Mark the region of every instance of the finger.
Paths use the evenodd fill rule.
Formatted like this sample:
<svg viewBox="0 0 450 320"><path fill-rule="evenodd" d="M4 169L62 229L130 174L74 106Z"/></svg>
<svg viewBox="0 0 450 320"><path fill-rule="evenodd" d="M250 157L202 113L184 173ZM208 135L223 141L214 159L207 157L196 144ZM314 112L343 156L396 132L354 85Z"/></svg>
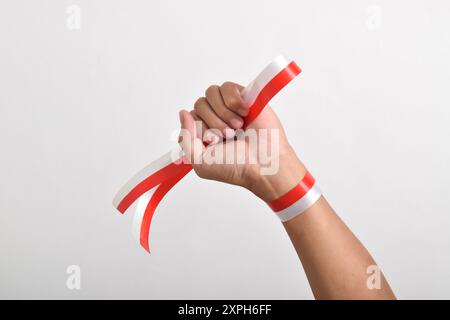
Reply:
<svg viewBox="0 0 450 320"><path fill-rule="evenodd" d="M188 161L193 164L200 163L205 148L201 140L197 137L195 125L195 121L192 115L188 111L182 110L179 112L181 127L179 139L179 143Z"/></svg>
<svg viewBox="0 0 450 320"><path fill-rule="evenodd" d="M209 128L214 128L220 130L228 140L229 139L235 136L235 131L228 126L223 120L221 120L212 108L205 97L203 97L198 99L194 105L194 109L197 116L201 118L203 122L207 124Z"/></svg>
<svg viewBox="0 0 450 320"><path fill-rule="evenodd" d="M202 121L200 117L198 117L195 111L196 110L191 110L190 112L196 123L201 123L201 136L196 136L199 138L208 145L215 144L223 140L223 136L221 132L218 130L210 129L207 125L207 124Z"/></svg>
<svg viewBox="0 0 450 320"><path fill-rule="evenodd" d="M196 137L200 139L202 139L203 138L205 133L209 127L208 127L206 123L205 123L199 118L194 110L192 110L188 113L190 113L194 120L196 125L195 127L196 129Z"/></svg>
<svg viewBox="0 0 450 320"><path fill-rule="evenodd" d="M240 129L243 124L243 119L238 115L227 107L224 102L218 85L213 85L208 88L205 93L206 98L208 102L218 117L227 124L231 127L235 129Z"/></svg>
<svg viewBox="0 0 450 320"><path fill-rule="evenodd" d="M248 108L242 99L240 92L242 91L243 87L238 84L230 82L225 82L220 88L221 95L225 104L228 109L241 116L244 117L248 115Z"/></svg>

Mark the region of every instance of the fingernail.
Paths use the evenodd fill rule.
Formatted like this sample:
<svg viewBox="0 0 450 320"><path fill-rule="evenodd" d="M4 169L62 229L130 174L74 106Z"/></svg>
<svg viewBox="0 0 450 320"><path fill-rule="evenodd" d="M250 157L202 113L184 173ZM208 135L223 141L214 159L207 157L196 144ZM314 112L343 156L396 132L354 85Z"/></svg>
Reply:
<svg viewBox="0 0 450 320"><path fill-rule="evenodd" d="M230 128L226 128L224 131L225 137L227 140L230 139L234 138L235 134L235 130L234 130Z"/></svg>
<svg viewBox="0 0 450 320"><path fill-rule="evenodd" d="M220 141L221 137L220 137L216 134L211 132L207 132L205 135L205 139L203 140L209 144L216 144Z"/></svg>
<svg viewBox="0 0 450 320"><path fill-rule="evenodd" d="M213 145L218 143L220 140L219 136L215 135L211 135L213 136L209 137L209 140L210 144L214 144Z"/></svg>
<svg viewBox="0 0 450 320"><path fill-rule="evenodd" d="M233 128L237 129L241 128L242 124L243 126L243 122L242 120L237 118L234 118L230 120L230 123Z"/></svg>
<svg viewBox="0 0 450 320"><path fill-rule="evenodd" d="M179 120L181 124L183 123L183 119L182 112L184 111L180 110L179 113Z"/></svg>
<svg viewBox="0 0 450 320"><path fill-rule="evenodd" d="M211 143L214 144L216 144L220 142L221 140L221 138L219 136L215 135L213 135Z"/></svg>
<svg viewBox="0 0 450 320"><path fill-rule="evenodd" d="M242 108L238 109L238 111L239 115L243 116L247 116L248 114L248 109L246 108Z"/></svg>

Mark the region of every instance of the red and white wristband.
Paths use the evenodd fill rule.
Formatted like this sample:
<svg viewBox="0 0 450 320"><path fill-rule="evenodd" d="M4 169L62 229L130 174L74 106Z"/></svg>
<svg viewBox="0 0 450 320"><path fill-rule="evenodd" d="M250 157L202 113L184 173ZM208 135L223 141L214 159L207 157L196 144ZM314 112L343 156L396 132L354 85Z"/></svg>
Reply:
<svg viewBox="0 0 450 320"><path fill-rule="evenodd" d="M303 213L315 203L316 203L322 194L313 176L307 171L305 175L297 185L281 197L267 204L273 210L281 221L284 222L288 221Z"/></svg>

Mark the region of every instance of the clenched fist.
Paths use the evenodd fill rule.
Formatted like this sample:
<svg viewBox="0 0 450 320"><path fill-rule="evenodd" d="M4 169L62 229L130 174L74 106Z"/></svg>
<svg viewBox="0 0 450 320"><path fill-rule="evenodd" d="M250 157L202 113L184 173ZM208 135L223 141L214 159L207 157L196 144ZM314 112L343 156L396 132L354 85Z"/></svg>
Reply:
<svg viewBox="0 0 450 320"><path fill-rule="evenodd" d="M246 188L265 201L269 202L280 197L295 186L301 179L306 171L303 165L288 142L282 125L270 106L266 106L257 119L245 128L243 119L248 115L249 107L244 102L241 97L242 86L231 82L225 82L222 86L212 85L206 90L205 95L197 100L192 111L180 111L181 132L179 141L187 159L192 165L198 176L206 179L210 179L241 186Z"/></svg>

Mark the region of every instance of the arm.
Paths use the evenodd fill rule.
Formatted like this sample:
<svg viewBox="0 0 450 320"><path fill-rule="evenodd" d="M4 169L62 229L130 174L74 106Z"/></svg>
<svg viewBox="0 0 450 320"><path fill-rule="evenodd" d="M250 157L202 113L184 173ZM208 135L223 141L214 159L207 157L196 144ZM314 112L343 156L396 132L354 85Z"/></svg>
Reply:
<svg viewBox="0 0 450 320"><path fill-rule="evenodd" d="M395 299L394 295L382 273L380 273L381 281L379 289L369 289L367 285L367 268L376 263L361 243L337 215L325 199L321 197L313 206L297 217L283 224L297 252L307 276L312 290L316 299Z"/></svg>
<svg viewBox="0 0 450 320"><path fill-rule="evenodd" d="M237 130L241 129L243 123L242 119L249 112L240 98L241 86L228 82L220 86L210 86L203 97L198 99L191 112L181 111L180 116L181 125L180 144L189 162L191 162L196 173L203 178L216 180L244 187L267 203L279 198L290 190L302 179L306 172L305 167L289 144L281 124L272 109L268 105L259 116L243 133L262 129L274 131L263 141L277 144L279 152L276 156L279 164L278 170L270 174L263 175L261 170L264 165L259 157L259 145L245 140L229 140ZM384 277L381 273L381 288L370 290L367 285L367 268L375 263L368 252L343 222L339 218L322 196L316 203L304 212L283 224L302 263L314 295L318 299L396 299ZM229 150L244 150L244 157L237 156L234 162L224 161ZM224 157L223 161L217 161L217 153ZM216 155L215 162L211 162L211 154ZM197 125L201 125L203 130L198 130Z"/></svg>

